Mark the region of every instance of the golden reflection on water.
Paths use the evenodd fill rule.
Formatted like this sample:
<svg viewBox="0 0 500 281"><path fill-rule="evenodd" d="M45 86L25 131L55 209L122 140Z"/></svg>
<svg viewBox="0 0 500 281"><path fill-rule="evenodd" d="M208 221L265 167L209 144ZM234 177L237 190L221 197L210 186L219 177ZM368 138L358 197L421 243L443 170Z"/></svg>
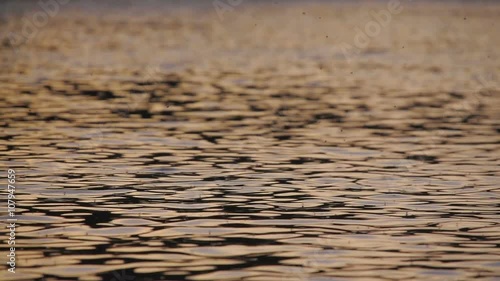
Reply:
<svg viewBox="0 0 500 281"><path fill-rule="evenodd" d="M110 18L82 23L78 21L89 16L83 11L61 13L44 31L53 37L38 36L32 43L20 47L15 58L0 55L8 65L0 73L0 123L3 127L0 151L5 167L16 169L20 184L16 194L18 207L17 252L18 274L9 274L3 264L0 280L143 280L404 280L455 280L488 279L499 275L498 217L499 96L497 82L473 79L472 67L480 74L499 67L498 50L492 47L500 37L479 37L499 7L466 6L457 4L413 6L390 27L390 36L372 42L383 51L366 50L348 64L324 46L348 40L353 33L343 26L356 23L356 6L332 6L325 4L281 6L280 10L266 6L245 6L240 17L235 14L228 18L233 28L205 13L189 17L184 10L166 19L152 14L150 23L137 14L137 25L116 29L105 48L96 40L88 41L96 58L86 58L91 67L78 67L78 39L60 31L62 25L87 38L109 33L119 23ZM162 62L178 59L181 54L187 69L160 68L146 77L142 74L151 56ZM307 9L307 16L276 30L254 25L256 15L262 15L262 24L285 23ZM133 34L138 27L142 32L128 48L135 56L124 56L119 34ZM492 54L479 65L455 66L460 61L478 60L477 54ZM166 55L187 38L203 42ZM459 31L454 23L466 11L468 24L461 23ZM204 38L200 32L198 19L212 34ZM107 68L96 64L102 56L115 68ZM461 45L478 51L474 54L458 52ZM306 41L297 26L311 28ZM436 16L444 21L443 29L434 29ZM66 51L69 57L49 60L50 55L60 56ZM64 42L49 49L50 39ZM110 62L121 53L121 66ZM207 46L198 64L194 55L202 53L202 46ZM423 34L411 33L416 22ZM161 45L167 33L171 47ZM18 24L18 18L11 18L9 28ZM287 40L268 40L283 35ZM99 46L110 53L104 57ZM34 52L36 60L26 59ZM158 25L167 29L146 28ZM332 39L334 30L340 39Z"/></svg>

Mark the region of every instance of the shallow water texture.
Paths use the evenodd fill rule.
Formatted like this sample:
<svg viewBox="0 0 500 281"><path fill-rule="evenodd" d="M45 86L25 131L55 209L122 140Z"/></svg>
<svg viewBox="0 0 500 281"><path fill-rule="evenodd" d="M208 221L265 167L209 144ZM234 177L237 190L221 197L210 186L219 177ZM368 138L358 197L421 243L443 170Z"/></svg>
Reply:
<svg viewBox="0 0 500 281"><path fill-rule="evenodd" d="M5 28L0 55L0 110L2 170L15 169L17 178L16 274L7 272L6 254L9 245L1 239L0 280L264 280L496 280L500 276L499 143L499 4L409 4L358 53L347 60L336 46L344 42L354 45L355 28L371 20L369 11L384 9L386 3L372 4L272 2L258 4L242 3L220 17L211 5L174 7L150 1L150 6L136 4L96 7L77 2L68 4L29 42L13 46L6 34L22 29L22 14L13 11L38 11L36 4L3 2L2 24ZM2 221L6 221L6 204L2 203ZM7 185L6 172L2 172L2 185ZM0 234L5 238L9 233L2 227Z"/></svg>

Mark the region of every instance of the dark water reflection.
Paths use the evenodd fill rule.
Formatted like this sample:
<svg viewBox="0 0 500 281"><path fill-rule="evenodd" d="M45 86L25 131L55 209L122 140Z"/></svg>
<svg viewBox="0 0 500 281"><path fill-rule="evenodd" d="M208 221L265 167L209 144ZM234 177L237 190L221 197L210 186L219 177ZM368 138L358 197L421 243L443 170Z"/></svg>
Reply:
<svg viewBox="0 0 500 281"><path fill-rule="evenodd" d="M143 280L166 279L220 280L229 279L262 280L328 280L335 277L407 278L420 277L466 279L496 274L498 267L498 204L496 186L497 131L480 117L471 122L449 122L477 112L448 111L442 116L429 117L435 106L444 107L464 100L450 93L431 93L418 95L381 93L397 107L371 102L362 90L325 88L311 94L311 87L269 90L258 93L232 83L207 95L186 77L178 77L178 83L128 81L129 89L119 90L108 84L97 87L82 81L50 81L25 89L16 95L3 95L2 116L6 121L4 156L21 177L22 187L18 189L21 227L17 230L20 241L19 266L27 278L97 276L110 281L116 273ZM132 112L126 108L135 92L149 92L145 103ZM414 115L407 119L375 118L352 113L379 110L386 115ZM337 92L345 92L345 101L335 103ZM432 100L433 105L418 104L416 98ZM418 124L437 128L423 130Z"/></svg>

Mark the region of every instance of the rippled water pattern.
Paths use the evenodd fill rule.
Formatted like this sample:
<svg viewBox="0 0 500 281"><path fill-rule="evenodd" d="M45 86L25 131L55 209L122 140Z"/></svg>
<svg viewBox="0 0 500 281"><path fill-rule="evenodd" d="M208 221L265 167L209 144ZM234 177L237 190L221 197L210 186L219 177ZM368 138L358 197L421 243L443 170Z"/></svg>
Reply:
<svg viewBox="0 0 500 281"><path fill-rule="evenodd" d="M295 70L270 65L246 68L215 66L169 71L150 77L135 73L85 76L64 74L39 78L33 73L24 76L13 69L2 71L0 94L0 111L2 134L0 153L4 167L15 169L18 177L17 201L20 226L17 230L18 274L9 274L2 262L1 280L347 280L498 280L500 274L499 157L499 92L494 88L462 91L436 84L427 86L436 90L413 90L406 88L372 86L385 82L367 75L339 83L338 73L290 61ZM439 75L440 71L424 68L417 78ZM360 63L345 66L363 72L369 66ZM443 83L462 81L466 76L456 76ZM399 71L384 69L384 73L398 75ZM396 63L382 56L381 60L389 64ZM315 58L297 58L314 63ZM389 74L385 83L393 85ZM2 254L7 248L6 243L2 242ZM372 68L382 67L372 61Z"/></svg>

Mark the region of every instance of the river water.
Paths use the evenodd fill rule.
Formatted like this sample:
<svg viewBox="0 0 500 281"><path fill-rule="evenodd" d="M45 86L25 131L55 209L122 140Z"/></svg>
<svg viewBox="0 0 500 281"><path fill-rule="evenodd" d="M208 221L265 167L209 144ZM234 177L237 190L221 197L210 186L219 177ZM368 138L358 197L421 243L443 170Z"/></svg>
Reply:
<svg viewBox="0 0 500 281"><path fill-rule="evenodd" d="M0 106L2 176L7 186L7 168L16 170L16 274L7 271L5 254L10 246L3 241L0 280L423 280L494 280L500 276L499 223L499 97L498 4L478 5L456 3L411 5L401 0L403 9L359 52L347 58L339 47L343 42L354 46L358 29L373 19L370 12L387 9L385 2L355 4L318 2L240 3L221 16L214 7L126 4L121 5L67 4L28 42L14 42L3 32ZM23 18L40 9L34 2L24 8L6 1L2 20L7 30L22 35ZM7 221L6 204L2 203L2 221ZM5 227L0 233L8 238Z"/></svg>

